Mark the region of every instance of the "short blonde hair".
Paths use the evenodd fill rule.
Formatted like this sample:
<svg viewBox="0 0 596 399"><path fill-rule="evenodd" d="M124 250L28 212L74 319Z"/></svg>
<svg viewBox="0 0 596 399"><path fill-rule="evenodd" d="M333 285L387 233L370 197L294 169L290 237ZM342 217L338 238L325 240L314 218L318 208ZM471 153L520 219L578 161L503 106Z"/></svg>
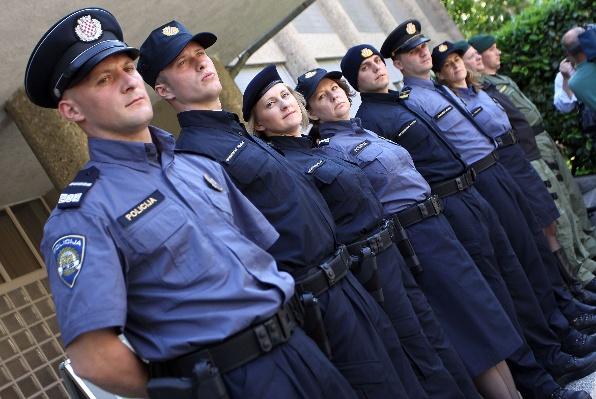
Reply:
<svg viewBox="0 0 596 399"><path fill-rule="evenodd" d="M296 99L301 113L302 119L301 125L302 129L306 129L309 123L308 113L306 109L306 101L301 93L298 92L285 83L282 83ZM255 107L252 108L249 120L247 122L247 131L254 135L261 136L265 136L267 135L263 132L256 131L255 127L257 123L256 118Z"/></svg>

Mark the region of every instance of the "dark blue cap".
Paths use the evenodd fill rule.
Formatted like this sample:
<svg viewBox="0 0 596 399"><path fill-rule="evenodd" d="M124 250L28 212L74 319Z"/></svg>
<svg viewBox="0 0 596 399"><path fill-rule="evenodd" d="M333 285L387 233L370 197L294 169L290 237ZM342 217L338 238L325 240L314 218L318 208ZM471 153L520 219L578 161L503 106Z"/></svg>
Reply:
<svg viewBox="0 0 596 399"><path fill-rule="evenodd" d="M359 91L358 84L358 76L360 65L364 60L373 56L373 55L377 55L385 62L381 54L374 46L367 44L362 44L350 48L342 59L340 64L343 75L355 90Z"/></svg>
<svg viewBox="0 0 596 399"><path fill-rule="evenodd" d="M121 28L113 15L105 9L99 8L84 8L76 11L64 17L51 27L42 37L35 47L29 59L25 73L24 85L28 97L36 105L48 108L56 108L65 90L79 82L99 63L107 57L116 53L127 52L133 60L138 56L139 51L123 42L123 36Z"/></svg>
<svg viewBox="0 0 596 399"><path fill-rule="evenodd" d="M207 32L203 32L193 35L180 22L173 20L152 31L140 48L140 56L137 68L147 84L154 88L156 79L159 73L171 63L180 53L189 42L193 41L201 45L205 49L211 46L216 42L217 38L213 33Z"/></svg>
<svg viewBox="0 0 596 399"><path fill-rule="evenodd" d="M320 68L317 68L309 71L298 77L298 82L295 90L302 94L308 103L309 98L314 94L318 86L322 79L327 78L337 80L342 77L342 73L338 71L334 71L328 72L324 69Z"/></svg>
<svg viewBox="0 0 596 399"><path fill-rule="evenodd" d="M276 84L283 82L274 64L267 66L256 75L249 83L244 91L242 112L244 121L248 121L250 118L252 110L255 105L264 94L272 87Z"/></svg>
<svg viewBox="0 0 596 399"><path fill-rule="evenodd" d="M432 70L436 72L439 72L450 54L455 53L462 55L466 52L461 49L455 46L449 41L444 41L438 45L433 48L431 56L433 65Z"/></svg>
<svg viewBox="0 0 596 399"><path fill-rule="evenodd" d="M421 33L421 26L420 22L414 19L409 19L402 23L391 32L382 44L380 51L384 58L390 58L397 54L407 52L421 44L431 40Z"/></svg>

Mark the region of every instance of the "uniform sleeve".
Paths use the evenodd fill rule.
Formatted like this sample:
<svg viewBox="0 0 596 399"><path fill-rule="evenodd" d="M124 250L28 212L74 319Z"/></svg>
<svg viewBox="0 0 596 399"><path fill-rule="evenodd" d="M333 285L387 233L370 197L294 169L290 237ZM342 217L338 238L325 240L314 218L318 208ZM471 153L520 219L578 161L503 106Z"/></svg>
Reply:
<svg viewBox="0 0 596 399"><path fill-rule="evenodd" d="M45 227L41 248L46 265L64 345L68 345L78 336L84 333L105 328L123 328L126 320L126 292L122 266L116 246L109 232L108 225L101 217L68 210L51 216Z"/></svg>
<svg viewBox="0 0 596 399"><path fill-rule="evenodd" d="M222 167L221 171L228 191L228 195L232 211L233 219L234 223L245 236L260 247L266 250L272 246L276 242L279 237L278 233L259 210L245 197L235 185Z"/></svg>

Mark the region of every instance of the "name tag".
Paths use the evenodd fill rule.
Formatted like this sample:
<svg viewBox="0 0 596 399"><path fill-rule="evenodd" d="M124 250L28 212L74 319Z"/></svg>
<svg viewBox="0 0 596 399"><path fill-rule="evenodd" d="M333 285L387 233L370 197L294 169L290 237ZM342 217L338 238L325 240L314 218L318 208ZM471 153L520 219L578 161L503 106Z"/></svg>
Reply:
<svg viewBox="0 0 596 399"><path fill-rule="evenodd" d="M483 108L480 106L478 106L478 107L472 110L471 113L473 117L477 116L481 111L482 113Z"/></svg>
<svg viewBox="0 0 596 399"><path fill-rule="evenodd" d="M418 122L417 121L416 118L405 125L399 132L397 136L399 137L401 136L414 125Z"/></svg>
<svg viewBox="0 0 596 399"><path fill-rule="evenodd" d="M439 120L443 117L453 109L453 106L449 105L447 107L437 113L434 117L435 120Z"/></svg>
<svg viewBox="0 0 596 399"><path fill-rule="evenodd" d="M353 155L357 155L360 152L370 144L370 142L369 140L365 140L354 147L351 152L352 152Z"/></svg>
<svg viewBox="0 0 596 399"><path fill-rule="evenodd" d="M126 227L138 220L143 216L147 214L159 204L164 201L165 197L159 190L156 190L147 197L130 209L124 214L117 219L122 226Z"/></svg>
<svg viewBox="0 0 596 399"><path fill-rule="evenodd" d="M242 142L238 143L234 149L228 155L225 160L225 162L229 163L238 153L245 145L245 141L240 141Z"/></svg>
<svg viewBox="0 0 596 399"><path fill-rule="evenodd" d="M311 174L317 169L322 166L325 162L325 160L321 160L323 159L319 160L314 164L308 168L307 173L307 174Z"/></svg>

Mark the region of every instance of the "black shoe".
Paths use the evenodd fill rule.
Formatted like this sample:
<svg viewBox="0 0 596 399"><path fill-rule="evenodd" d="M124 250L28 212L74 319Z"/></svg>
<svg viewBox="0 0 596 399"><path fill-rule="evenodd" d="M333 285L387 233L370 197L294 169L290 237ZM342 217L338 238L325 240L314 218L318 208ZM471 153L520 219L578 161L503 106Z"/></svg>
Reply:
<svg viewBox="0 0 596 399"><path fill-rule="evenodd" d="M549 370L559 385L563 386L570 382L584 377L596 371L596 352L584 357L569 356L564 364Z"/></svg>
<svg viewBox="0 0 596 399"><path fill-rule="evenodd" d="M572 326L577 330L584 334L590 334L596 332L596 315L584 313L575 318L571 322Z"/></svg>
<svg viewBox="0 0 596 399"><path fill-rule="evenodd" d="M589 335L581 333L577 331L572 328L571 331L563 341L562 346L564 352L577 356L584 356L596 352L596 335Z"/></svg>
<svg viewBox="0 0 596 399"><path fill-rule="evenodd" d="M574 391L563 388L557 388L549 397L549 399L591 399L591 395L584 391Z"/></svg>
<svg viewBox="0 0 596 399"><path fill-rule="evenodd" d="M596 293L596 278L594 278L586 284L583 288L588 291L595 293Z"/></svg>

